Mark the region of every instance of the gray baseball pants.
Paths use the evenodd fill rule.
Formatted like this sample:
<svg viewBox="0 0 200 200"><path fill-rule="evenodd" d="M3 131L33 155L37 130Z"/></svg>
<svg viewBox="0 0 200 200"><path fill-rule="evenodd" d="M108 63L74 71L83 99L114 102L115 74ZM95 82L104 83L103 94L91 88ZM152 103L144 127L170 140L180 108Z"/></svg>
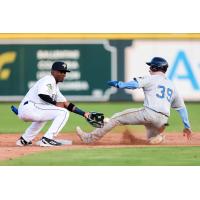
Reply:
<svg viewBox="0 0 200 200"><path fill-rule="evenodd" d="M161 133L164 129L165 124L167 124L168 118L168 117L160 113L158 113L148 108L141 108L137 109L128 109L118 113L114 114L111 118L107 124L106 122L103 128L98 128L91 132L91 135L94 140L97 140L104 136L105 134L115 127L119 125L143 125L146 127L147 133L147 139L148 139L157 135Z"/></svg>

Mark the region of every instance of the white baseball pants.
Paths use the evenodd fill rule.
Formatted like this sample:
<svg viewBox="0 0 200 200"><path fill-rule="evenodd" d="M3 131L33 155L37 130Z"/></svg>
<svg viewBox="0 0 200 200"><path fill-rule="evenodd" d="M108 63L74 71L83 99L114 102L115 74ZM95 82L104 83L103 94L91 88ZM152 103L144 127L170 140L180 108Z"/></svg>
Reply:
<svg viewBox="0 0 200 200"><path fill-rule="evenodd" d="M24 134L22 136L27 142L32 141L44 126L46 122L51 120L53 121L47 132L45 133L44 137L51 139L59 133L62 129L66 123L69 117L69 112L67 109L58 107L53 105L42 104L38 104L30 101L27 101L29 102L24 104L24 102L20 104L19 109L18 117L23 120L26 121L31 121L32 123L26 130Z"/></svg>

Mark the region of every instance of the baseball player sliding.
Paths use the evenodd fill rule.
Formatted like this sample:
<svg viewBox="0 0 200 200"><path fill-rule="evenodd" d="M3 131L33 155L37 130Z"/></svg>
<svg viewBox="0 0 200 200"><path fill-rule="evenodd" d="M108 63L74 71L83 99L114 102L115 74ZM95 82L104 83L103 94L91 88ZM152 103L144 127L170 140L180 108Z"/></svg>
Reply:
<svg viewBox="0 0 200 200"><path fill-rule="evenodd" d="M137 109L131 109L125 110L119 113L114 114L109 121L105 124L103 128L98 128L93 131L89 133L83 132L80 127L76 128L78 135L84 143L90 143L98 140L117 125L145 125L147 132L147 139L150 144L161 144L164 140L164 136L165 135L161 134L164 130L167 124L170 113L170 107L176 109L180 115L181 118L184 125L183 135L187 137L187 139L191 139L191 128L189 123L187 110L185 106L184 102L182 98L179 94L172 81L166 78L165 74L168 68L168 64L166 60L160 57L154 57L151 61L146 63L150 67L149 71L151 76L149 76L134 78L133 81L128 82L114 81L109 81L108 84L110 86L123 89L137 89L142 88L145 96L144 103L144 107Z"/></svg>
<svg viewBox="0 0 200 200"><path fill-rule="evenodd" d="M77 107L72 103L68 102L64 96L61 93L58 86L58 82L63 82L67 72L71 72L67 67L67 65L63 62L56 62L52 65L51 74L44 77L37 81L35 85L30 89L20 104L18 109L13 106L12 107L13 112L18 115L19 118L25 121L31 121L32 123L27 129L23 135L17 140L16 145L20 146L24 146L31 145L33 140L43 127L47 121L52 120L52 124L48 130L41 139L39 143L40 146L58 146L63 145L54 139L62 129L66 123L69 117L69 111L73 112L86 118L88 122L92 121L92 125L96 127L102 127L101 121L103 120L103 113L92 113L83 111ZM97 122L93 119L90 120L91 115L98 116L99 122Z"/></svg>

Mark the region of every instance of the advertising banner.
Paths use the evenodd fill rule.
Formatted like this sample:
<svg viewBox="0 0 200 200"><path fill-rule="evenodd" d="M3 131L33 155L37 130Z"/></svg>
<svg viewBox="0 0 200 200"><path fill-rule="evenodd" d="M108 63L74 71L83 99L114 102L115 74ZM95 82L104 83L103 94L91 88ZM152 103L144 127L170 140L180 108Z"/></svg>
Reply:
<svg viewBox="0 0 200 200"><path fill-rule="evenodd" d="M77 39L69 40L19 40L0 40L0 101L17 101L21 100L28 90L32 87L35 82L44 76L50 74L52 63L59 60L66 62L71 72L66 74L66 78L64 82L59 84L61 92L65 95L68 100L81 101L117 101L121 100L126 101L132 100L137 101L143 101L143 92L140 90L119 90L108 86L106 81L111 80L130 81L135 77L149 75L149 68L145 63L150 61L154 57L163 57L168 61L169 67L166 76L173 81L185 100L190 101L200 101L200 40L196 39L191 40L187 39L146 39L124 40L108 40L104 39L100 40Z"/></svg>
<svg viewBox="0 0 200 200"><path fill-rule="evenodd" d="M50 44L0 44L0 100L21 100L23 97L36 81L45 76L50 74L52 63L59 60L66 62L71 72L66 74L66 78L63 83L59 83L59 87L62 93L70 100L93 101L107 101L113 92L107 85L106 82L112 79L116 79L117 68L116 63L116 51L115 47L110 46L108 40L68 40L66 43Z"/></svg>
<svg viewBox="0 0 200 200"><path fill-rule="evenodd" d="M125 52L125 60L126 64L125 75L125 81L129 81L133 79L133 77L148 75L149 73L149 67L145 64L148 62L154 57L161 57L165 58L168 62L169 66L167 73L166 72L167 77L173 81L178 89L185 100L192 101L200 101L200 41L198 40L136 40L132 41L132 46L126 48ZM143 95L142 91L135 91L127 90L126 92L132 94L134 100L143 100Z"/></svg>

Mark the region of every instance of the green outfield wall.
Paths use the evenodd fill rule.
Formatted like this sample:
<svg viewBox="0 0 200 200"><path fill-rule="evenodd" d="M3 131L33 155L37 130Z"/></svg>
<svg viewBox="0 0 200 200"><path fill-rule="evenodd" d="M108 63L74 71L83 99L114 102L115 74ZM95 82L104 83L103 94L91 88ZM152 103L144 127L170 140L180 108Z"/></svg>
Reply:
<svg viewBox="0 0 200 200"><path fill-rule="evenodd" d="M128 101L132 100L139 101L143 101L143 96L141 92L138 93L131 90L118 90L107 86L107 81L112 80L130 81L134 76L148 75L148 69L145 65L145 62L150 60L152 57L157 56L165 57L168 61L170 65L167 75L177 86L180 90L185 100L192 101L200 101L200 59L199 55L200 49L200 34L47 34L40 34L0 34L0 101L20 101L35 82L44 76L50 74L51 65L54 61L61 60L67 63L71 73L68 74L64 82L60 84L60 90L66 96L68 100L83 101Z"/></svg>

